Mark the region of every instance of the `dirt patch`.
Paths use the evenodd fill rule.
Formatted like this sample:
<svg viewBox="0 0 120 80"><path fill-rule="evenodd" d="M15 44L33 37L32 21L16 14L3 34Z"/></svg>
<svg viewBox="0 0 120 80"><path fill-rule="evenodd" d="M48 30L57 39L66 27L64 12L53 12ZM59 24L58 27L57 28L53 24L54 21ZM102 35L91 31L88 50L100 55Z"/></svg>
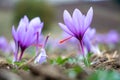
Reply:
<svg viewBox="0 0 120 80"><path fill-rule="evenodd" d="M113 51L115 52L108 52L110 53L106 52L102 55L98 56L97 55L93 56L92 60L93 64L92 63L91 68L95 70L96 69L100 69L111 70L115 70L120 72L120 54L118 53L116 52L118 51Z"/></svg>
<svg viewBox="0 0 120 80"><path fill-rule="evenodd" d="M5 59L0 57L0 69L7 69L8 70L13 68L13 65L8 63Z"/></svg>
<svg viewBox="0 0 120 80"><path fill-rule="evenodd" d="M25 65L28 69L26 70L22 68L18 68L11 64L7 63L8 62L4 60L6 59L0 58L0 80L17 80L15 79L20 80L86 80L87 77L93 72L98 69L111 70L115 70L119 72L120 72L120 55L117 51L114 51L110 52L105 52L104 54L100 55L94 55L91 57L91 61L92 63L90 67L85 67L84 66L83 71L78 72L76 76L74 78L70 78L66 72L66 70L74 69L74 67L78 66L78 68L77 69L81 67L81 65L73 63L74 64L66 63L63 65L53 65L48 63L42 64L37 64L31 63L27 65Z"/></svg>

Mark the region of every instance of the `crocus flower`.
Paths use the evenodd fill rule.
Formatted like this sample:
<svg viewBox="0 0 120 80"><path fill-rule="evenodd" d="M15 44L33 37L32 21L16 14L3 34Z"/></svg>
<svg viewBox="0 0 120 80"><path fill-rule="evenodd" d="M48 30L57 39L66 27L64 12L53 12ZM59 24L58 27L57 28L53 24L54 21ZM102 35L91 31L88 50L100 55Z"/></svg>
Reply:
<svg viewBox="0 0 120 80"><path fill-rule="evenodd" d="M117 31L113 30L109 31L109 33L107 35L108 38L107 41L109 43L115 44L119 42L120 38L120 36Z"/></svg>
<svg viewBox="0 0 120 80"><path fill-rule="evenodd" d="M118 43L120 39L118 32L114 30L109 31L108 33L104 34L97 34L96 37L96 41L99 43L105 44L109 45Z"/></svg>
<svg viewBox="0 0 120 80"><path fill-rule="evenodd" d="M67 10L65 10L63 14L64 22L66 24L59 23L59 26L67 33L71 35L69 38L74 37L78 39L80 43L82 51L83 56L84 55L83 42L83 38L85 33L90 26L92 19L93 15L93 11L92 6L88 11L86 16L82 14L79 10L80 9L75 9L73 13L72 18L71 16Z"/></svg>
<svg viewBox="0 0 120 80"><path fill-rule="evenodd" d="M8 43L5 37L1 36L0 37L0 49L4 52L9 52L10 50L10 48Z"/></svg>
<svg viewBox="0 0 120 80"><path fill-rule="evenodd" d="M11 52L14 53L13 62L19 61L17 59L18 51L18 47L16 47L16 43L15 45L14 41L10 41L10 44Z"/></svg>
<svg viewBox="0 0 120 80"><path fill-rule="evenodd" d="M42 24L41 23L41 22L39 18L38 17L33 19L30 21L29 20L27 17L28 16L24 16L20 21L18 27L16 31L13 25L12 30L12 35L14 39L16 46L17 49L15 53L13 53L17 56L15 56L17 61L20 61L24 52L26 49L27 48L33 44L36 40L36 35L37 37L36 33L39 32L40 35L41 30L42 27L40 26L42 26L44 25ZM21 52L19 58L18 60L18 55L19 47L21 50ZM41 27L41 28L40 28L38 27Z"/></svg>
<svg viewBox="0 0 120 80"><path fill-rule="evenodd" d="M44 37L41 35L41 33L43 26L43 21L42 23L39 17L37 17L31 20L29 25L31 26L29 27L33 27L36 35L36 39L34 44L37 44L35 45L40 44L38 43L42 40L40 39ZM38 46L36 46L36 54L38 54Z"/></svg>
<svg viewBox="0 0 120 80"><path fill-rule="evenodd" d="M36 60L35 58L34 63L38 63L41 64L46 61L47 57L46 50L45 52L45 47L49 37L49 35L48 35L45 40L40 50L41 50L39 54L36 54Z"/></svg>
<svg viewBox="0 0 120 80"><path fill-rule="evenodd" d="M44 48L41 48L40 54L37 56L34 62L35 63L40 63L40 64L44 62L45 62L47 57L46 52Z"/></svg>

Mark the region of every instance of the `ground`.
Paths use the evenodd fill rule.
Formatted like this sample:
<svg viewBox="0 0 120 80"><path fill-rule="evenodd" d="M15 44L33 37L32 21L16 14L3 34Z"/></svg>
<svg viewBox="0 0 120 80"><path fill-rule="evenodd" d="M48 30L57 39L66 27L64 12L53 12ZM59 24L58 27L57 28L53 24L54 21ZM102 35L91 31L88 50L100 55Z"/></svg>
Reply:
<svg viewBox="0 0 120 80"><path fill-rule="evenodd" d="M107 51L105 52L103 53L105 54L97 55L92 55L90 59L92 63L91 64L89 67L87 67L80 63L70 63L66 61L65 63L60 65L58 64L51 64L48 62L41 64L35 64L32 62L25 64L19 67L15 65L9 63L4 59L6 58L1 57L0 60L0 80L16 80L17 77L17 80L87 80L87 79L91 74L97 70L101 69L104 70L113 70L119 72L120 72L120 54L119 56L118 51ZM75 72L72 72L77 70L77 72L78 70L77 74L71 74L73 73ZM81 69L82 67L82 71L79 71Z"/></svg>

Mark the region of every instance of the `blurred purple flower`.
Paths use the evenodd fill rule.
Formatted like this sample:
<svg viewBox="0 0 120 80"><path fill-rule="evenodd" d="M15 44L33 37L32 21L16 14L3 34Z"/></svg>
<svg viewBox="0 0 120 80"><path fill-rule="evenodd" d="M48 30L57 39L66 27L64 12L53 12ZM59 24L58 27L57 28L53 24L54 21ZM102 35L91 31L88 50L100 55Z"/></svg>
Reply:
<svg viewBox="0 0 120 80"><path fill-rule="evenodd" d="M113 30L110 31L106 34L97 34L96 37L96 41L99 43L105 44L109 45L118 43L120 39L120 36L117 31Z"/></svg>
<svg viewBox="0 0 120 80"><path fill-rule="evenodd" d="M48 35L45 40L40 50L41 50L39 54L36 54L36 60L35 58L34 63L40 63L40 64L46 61L47 57L45 49L45 47L49 37L49 35Z"/></svg>
<svg viewBox="0 0 120 80"><path fill-rule="evenodd" d="M33 19L29 22L29 18L28 20L27 16L24 16L20 21L18 27L16 31L13 25L12 30L12 35L14 39L17 51L16 49L16 52L14 54L16 58L17 61L20 61L25 50L27 48L33 44L33 43L37 41L37 35L36 35L38 31L40 35L42 29L41 29L43 26L43 22L42 24L39 18L40 17L37 17ZM21 53L19 57L19 58L18 60L18 55L19 47L21 49Z"/></svg>
<svg viewBox="0 0 120 80"><path fill-rule="evenodd" d="M4 52L9 52L10 50L10 48L8 43L5 37L1 36L0 37L0 49Z"/></svg>
<svg viewBox="0 0 120 80"><path fill-rule="evenodd" d="M13 62L18 61L17 59L18 53L18 47L16 47L16 45L12 40L10 43L11 52L14 53Z"/></svg>
<svg viewBox="0 0 120 80"><path fill-rule="evenodd" d="M44 48L41 48L40 54L37 56L34 62L35 63L40 63L40 64L44 62L45 62L47 57L46 52Z"/></svg>
<svg viewBox="0 0 120 80"><path fill-rule="evenodd" d="M59 25L65 32L69 34L73 37L77 38L79 40L82 52L83 56L84 55L83 40L84 35L87 30L90 26L92 19L93 15L93 11L92 6L88 11L86 16L82 14L79 10L80 9L75 9L73 13L72 18L71 16L67 10L64 11L63 16L65 25L61 23L59 23ZM71 38L70 36L68 39Z"/></svg>

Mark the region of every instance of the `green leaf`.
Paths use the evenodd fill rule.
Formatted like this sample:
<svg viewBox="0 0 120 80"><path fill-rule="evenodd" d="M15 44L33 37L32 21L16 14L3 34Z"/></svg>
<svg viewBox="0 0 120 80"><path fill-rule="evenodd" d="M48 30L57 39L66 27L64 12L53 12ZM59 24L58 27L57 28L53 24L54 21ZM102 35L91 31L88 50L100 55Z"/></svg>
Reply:
<svg viewBox="0 0 120 80"><path fill-rule="evenodd" d="M12 64L12 58L11 57L7 57L6 60L9 64Z"/></svg>
<svg viewBox="0 0 120 80"><path fill-rule="evenodd" d="M70 64L77 63L78 60L75 58L68 58L68 61Z"/></svg>
<svg viewBox="0 0 120 80"><path fill-rule="evenodd" d="M88 53L87 55L83 60L85 65L88 67L90 66L91 62L90 60L93 53Z"/></svg>
<svg viewBox="0 0 120 80"><path fill-rule="evenodd" d="M62 57L58 57L56 61L58 65L59 64L63 64L69 59L67 58L62 59Z"/></svg>
<svg viewBox="0 0 120 80"><path fill-rule="evenodd" d="M51 59L49 60L50 64L56 64L61 65L65 63L67 60L68 62L68 58L64 58L63 60L63 58L59 56L60 57L58 57L55 59Z"/></svg>

